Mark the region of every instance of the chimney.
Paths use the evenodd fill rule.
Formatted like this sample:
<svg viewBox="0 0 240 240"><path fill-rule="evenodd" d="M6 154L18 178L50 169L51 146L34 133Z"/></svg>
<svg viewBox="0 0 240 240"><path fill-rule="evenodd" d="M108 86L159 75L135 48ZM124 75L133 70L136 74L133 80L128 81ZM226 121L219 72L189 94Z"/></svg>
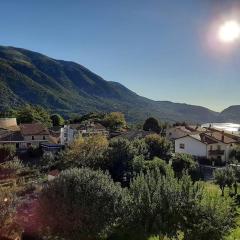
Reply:
<svg viewBox="0 0 240 240"><path fill-rule="evenodd" d="M222 142L224 142L224 131L222 131Z"/></svg>

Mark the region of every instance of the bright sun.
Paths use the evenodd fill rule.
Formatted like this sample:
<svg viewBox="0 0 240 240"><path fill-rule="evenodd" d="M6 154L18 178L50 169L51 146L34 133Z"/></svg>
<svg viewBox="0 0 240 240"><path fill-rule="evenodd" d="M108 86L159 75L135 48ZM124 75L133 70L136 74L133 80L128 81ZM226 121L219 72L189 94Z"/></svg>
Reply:
<svg viewBox="0 0 240 240"><path fill-rule="evenodd" d="M229 20L231 21L227 21L220 26L219 29L218 33L218 37L220 41L226 43L230 43L234 42L238 39L240 38L240 26L238 22L234 20Z"/></svg>

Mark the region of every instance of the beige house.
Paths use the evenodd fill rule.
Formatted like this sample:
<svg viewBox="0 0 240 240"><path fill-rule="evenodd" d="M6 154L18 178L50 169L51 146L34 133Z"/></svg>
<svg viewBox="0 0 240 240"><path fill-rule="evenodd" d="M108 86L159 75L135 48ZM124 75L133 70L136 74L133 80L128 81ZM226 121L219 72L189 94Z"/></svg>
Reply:
<svg viewBox="0 0 240 240"><path fill-rule="evenodd" d="M13 144L15 145L17 149L27 149L28 147L35 146L37 147L41 145L40 144L49 142L50 136L48 129L43 125L44 124L38 122L34 123L26 124L20 124L19 127L16 123L16 119L15 121L11 119L0 119L0 144Z"/></svg>
<svg viewBox="0 0 240 240"><path fill-rule="evenodd" d="M49 132L47 128L43 126L43 124L36 122L38 123L25 124L21 124L20 127L20 131L23 138L23 142L25 143L25 147L34 146L38 146L42 143L50 141L49 140L50 136Z"/></svg>

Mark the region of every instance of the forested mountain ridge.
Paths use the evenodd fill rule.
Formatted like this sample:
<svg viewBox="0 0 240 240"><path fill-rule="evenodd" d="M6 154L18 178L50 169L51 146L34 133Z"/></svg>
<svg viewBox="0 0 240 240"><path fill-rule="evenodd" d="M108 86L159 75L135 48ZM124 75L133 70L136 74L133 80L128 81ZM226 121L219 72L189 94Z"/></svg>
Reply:
<svg viewBox="0 0 240 240"><path fill-rule="evenodd" d="M215 112L203 107L185 104L175 103L164 101L154 101L140 96L125 87L119 83L105 80L81 65L73 62L53 59L42 54L24 49L9 47L0 47L0 108L4 109L8 107L17 106L25 103L38 104L56 112L59 112L65 115L72 113L84 114L88 112L99 111L105 112L114 111L120 111L124 113L128 121L133 122L142 121L149 116L153 116L166 121L209 122L218 121L220 115L222 119L234 121L240 121L240 115L237 111L234 117L228 118L224 111L222 114Z"/></svg>

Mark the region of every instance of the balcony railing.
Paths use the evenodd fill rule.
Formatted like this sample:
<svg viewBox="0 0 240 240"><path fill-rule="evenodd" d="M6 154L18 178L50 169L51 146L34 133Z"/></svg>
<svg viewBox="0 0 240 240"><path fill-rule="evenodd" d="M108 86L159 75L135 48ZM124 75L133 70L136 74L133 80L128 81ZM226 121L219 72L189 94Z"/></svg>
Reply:
<svg viewBox="0 0 240 240"><path fill-rule="evenodd" d="M209 155L224 155L225 151L223 150L209 150Z"/></svg>

